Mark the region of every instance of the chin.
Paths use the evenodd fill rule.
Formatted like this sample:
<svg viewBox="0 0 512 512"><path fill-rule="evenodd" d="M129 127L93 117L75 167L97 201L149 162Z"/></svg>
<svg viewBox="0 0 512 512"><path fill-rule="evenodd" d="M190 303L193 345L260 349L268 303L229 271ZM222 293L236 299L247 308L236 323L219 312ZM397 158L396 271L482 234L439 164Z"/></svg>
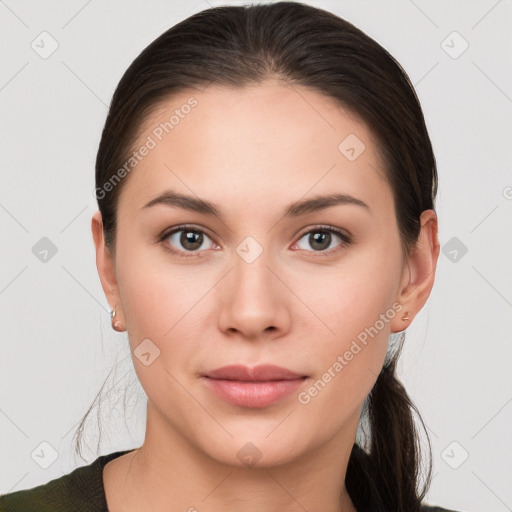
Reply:
<svg viewBox="0 0 512 512"><path fill-rule="evenodd" d="M264 469L288 464L303 455L305 450L301 449L305 439L298 439L291 436L289 430L283 430L281 437L275 431L269 436L267 431L261 435L247 434L237 435L227 440L224 435L222 439L212 440L211 445L198 447L216 461L229 466L240 468Z"/></svg>

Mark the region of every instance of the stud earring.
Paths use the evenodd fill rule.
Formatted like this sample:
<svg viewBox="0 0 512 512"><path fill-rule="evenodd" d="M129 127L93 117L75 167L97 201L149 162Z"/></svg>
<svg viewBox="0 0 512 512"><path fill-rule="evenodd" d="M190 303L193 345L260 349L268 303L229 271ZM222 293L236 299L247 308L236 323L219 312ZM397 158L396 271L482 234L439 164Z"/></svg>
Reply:
<svg viewBox="0 0 512 512"><path fill-rule="evenodd" d="M409 312L406 312L404 316L402 318L403 321L406 321L410 319L408 315L409 315Z"/></svg>
<svg viewBox="0 0 512 512"><path fill-rule="evenodd" d="M124 332L125 329L123 328L121 324L115 317L116 317L116 313L115 308L111 311L111 315L112 327L115 331L120 332Z"/></svg>

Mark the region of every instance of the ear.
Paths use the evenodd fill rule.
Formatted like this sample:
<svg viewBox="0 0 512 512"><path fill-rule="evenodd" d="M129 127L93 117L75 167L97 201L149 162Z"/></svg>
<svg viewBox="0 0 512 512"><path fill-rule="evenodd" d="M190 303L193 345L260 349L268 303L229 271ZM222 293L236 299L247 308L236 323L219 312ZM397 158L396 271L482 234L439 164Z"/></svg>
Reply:
<svg viewBox="0 0 512 512"><path fill-rule="evenodd" d="M108 248L105 243L101 213L98 211L93 214L91 222L91 226L93 238L96 250L96 264L102 287L108 302L111 308L116 310L116 318L124 325L124 316L115 270L115 259Z"/></svg>
<svg viewBox="0 0 512 512"><path fill-rule="evenodd" d="M430 295L434 282L436 268L440 247L438 236L438 228L437 215L433 209L423 211L420 217L421 230L416 244L412 249L405 266L400 285L400 290L397 300L403 307L391 322L391 332L401 332L407 328L416 314L421 310ZM407 312L408 320L401 320Z"/></svg>

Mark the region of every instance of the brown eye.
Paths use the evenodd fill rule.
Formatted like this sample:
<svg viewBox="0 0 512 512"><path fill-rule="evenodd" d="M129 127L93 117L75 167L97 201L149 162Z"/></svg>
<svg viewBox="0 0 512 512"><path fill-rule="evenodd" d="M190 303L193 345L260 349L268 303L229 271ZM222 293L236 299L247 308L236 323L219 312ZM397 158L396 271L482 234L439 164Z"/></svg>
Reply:
<svg viewBox="0 0 512 512"><path fill-rule="evenodd" d="M187 250L192 250L190 251L196 250L200 248L203 242L203 237L202 233L197 232L188 230L182 230L179 239L179 244Z"/></svg>
<svg viewBox="0 0 512 512"><path fill-rule="evenodd" d="M350 237L337 229L331 227L327 228L320 227L309 231L304 234L296 245L301 249L317 252L325 252L330 253L332 249L336 250L336 246L340 247L350 243ZM301 240L305 240L307 242L301 246ZM341 240L341 243L336 244L336 239Z"/></svg>
<svg viewBox="0 0 512 512"><path fill-rule="evenodd" d="M185 226L180 226L168 232L160 237L160 242L165 242L168 249L173 253L185 256L198 256L201 251L212 247L213 243L208 235L201 230ZM211 246L208 248L207 240L211 240Z"/></svg>
<svg viewBox="0 0 512 512"><path fill-rule="evenodd" d="M309 236L308 243L314 248L319 250L323 250L327 249L330 245L332 237L331 233L325 231L319 232L310 233Z"/></svg>

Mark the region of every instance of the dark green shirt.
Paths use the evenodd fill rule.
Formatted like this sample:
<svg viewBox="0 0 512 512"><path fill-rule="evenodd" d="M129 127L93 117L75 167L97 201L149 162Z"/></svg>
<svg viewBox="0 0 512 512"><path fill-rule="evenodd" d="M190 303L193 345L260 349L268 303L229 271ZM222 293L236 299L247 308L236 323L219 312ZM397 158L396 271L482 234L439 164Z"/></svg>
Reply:
<svg viewBox="0 0 512 512"><path fill-rule="evenodd" d="M0 512L108 512L102 474L104 466L111 460L133 450L115 452L101 456L88 465L77 468L70 473L39 486L33 488L13 492L0 496ZM446 509L424 506L424 512L455 512Z"/></svg>

